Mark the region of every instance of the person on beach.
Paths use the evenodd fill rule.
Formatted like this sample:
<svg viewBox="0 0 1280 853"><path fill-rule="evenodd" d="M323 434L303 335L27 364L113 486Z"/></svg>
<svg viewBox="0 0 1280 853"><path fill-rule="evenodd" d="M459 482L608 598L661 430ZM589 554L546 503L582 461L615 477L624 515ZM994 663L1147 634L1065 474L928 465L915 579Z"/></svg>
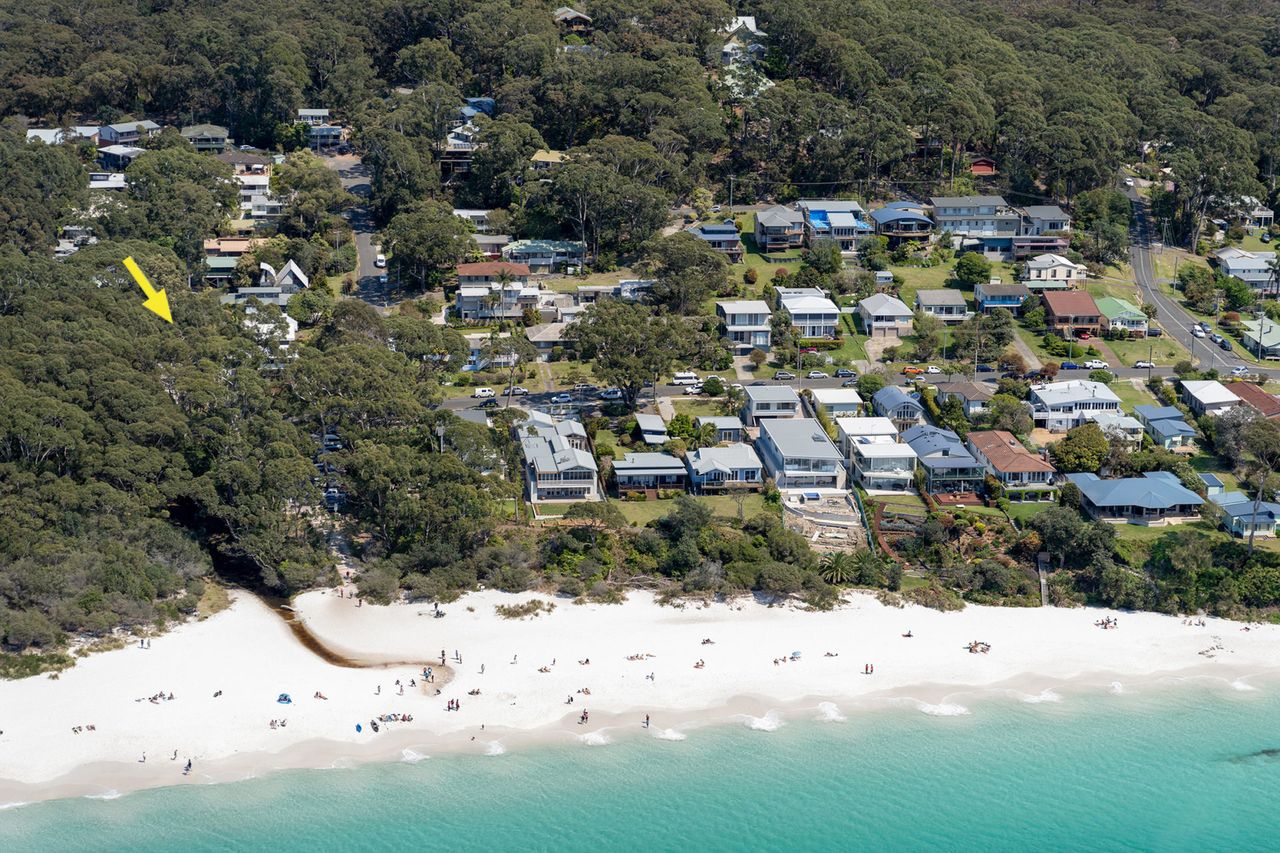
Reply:
<svg viewBox="0 0 1280 853"><path fill-rule="evenodd" d="M650 726L650 718L649 714L646 714L645 717L644 725L647 730Z"/></svg>
<svg viewBox="0 0 1280 853"><path fill-rule="evenodd" d="M485 666L483 663L480 670L480 674L484 674L485 670Z"/></svg>

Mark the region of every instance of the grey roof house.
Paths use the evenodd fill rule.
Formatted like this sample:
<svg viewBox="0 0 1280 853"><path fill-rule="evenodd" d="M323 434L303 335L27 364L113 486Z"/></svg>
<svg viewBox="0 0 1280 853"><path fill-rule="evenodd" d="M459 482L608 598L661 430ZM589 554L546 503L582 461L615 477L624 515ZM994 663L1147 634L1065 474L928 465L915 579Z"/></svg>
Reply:
<svg viewBox="0 0 1280 853"><path fill-rule="evenodd" d="M957 290L947 289L918 290L915 301L915 309L929 315L934 316L946 323L960 323L970 315L964 295Z"/></svg>
<svg viewBox="0 0 1280 853"><path fill-rule="evenodd" d="M613 462L612 468L616 484L619 492L655 489L683 489L687 483L688 473L684 462L671 454L651 452L630 452Z"/></svg>
<svg viewBox="0 0 1280 853"><path fill-rule="evenodd" d="M1147 472L1141 477L1105 480L1092 473L1072 473L1065 476L1080 489L1083 508L1094 518L1114 524L1127 523L1148 526L1156 526L1181 523L1199 518L1199 509L1205 502L1200 496L1184 487L1175 474L1163 471Z"/></svg>
<svg viewBox="0 0 1280 853"><path fill-rule="evenodd" d="M872 396L872 408L876 415L890 419L899 431L925 422L924 406L913 396L899 386L885 386Z"/></svg>
<svg viewBox="0 0 1280 853"><path fill-rule="evenodd" d="M758 455L749 444L735 443L726 446L701 448L686 455L686 463L689 469L691 490L699 493L735 489L759 490L763 482L762 464Z"/></svg>
<svg viewBox="0 0 1280 853"><path fill-rule="evenodd" d="M817 420L806 418L770 419L762 421L756 448L765 466L779 489L844 489L846 474L843 458Z"/></svg>
<svg viewBox="0 0 1280 853"><path fill-rule="evenodd" d="M985 467L971 453L955 432L928 425L919 425L904 431L901 438L915 451L919 466L923 470L925 489L931 494L955 494L978 493L982 488L986 473Z"/></svg>

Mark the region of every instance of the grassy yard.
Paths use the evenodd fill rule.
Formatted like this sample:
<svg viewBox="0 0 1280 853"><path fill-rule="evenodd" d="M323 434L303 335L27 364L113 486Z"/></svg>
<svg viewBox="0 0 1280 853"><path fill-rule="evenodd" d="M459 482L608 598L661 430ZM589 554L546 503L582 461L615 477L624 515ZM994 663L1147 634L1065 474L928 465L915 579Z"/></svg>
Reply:
<svg viewBox="0 0 1280 853"><path fill-rule="evenodd" d="M1053 504L1038 502L1011 502L1007 515L1016 521L1020 524L1024 524L1028 519L1041 513L1047 508L1053 506Z"/></svg>
<svg viewBox="0 0 1280 853"><path fill-rule="evenodd" d="M638 527L643 527L651 521L666 515L674 509L674 500L628 501L614 500L613 503L630 523ZM736 498L726 495L693 496L695 500L711 509L715 516L732 519L738 519L738 504ZM757 493L747 493L742 500L743 519L749 519L767 510L762 496Z"/></svg>
<svg viewBox="0 0 1280 853"><path fill-rule="evenodd" d="M1108 386L1121 400L1121 408L1127 413L1132 414L1136 405L1155 405L1157 402L1153 395L1142 385L1136 387L1127 379L1117 379Z"/></svg>
<svg viewBox="0 0 1280 853"><path fill-rule="evenodd" d="M685 414L693 418L701 416L718 416L723 414L723 399L697 397L699 398L672 398L672 404L677 414Z"/></svg>
<svg viewBox="0 0 1280 853"><path fill-rule="evenodd" d="M1112 340L1102 342L1112 350L1125 366L1132 366L1137 360L1151 360L1158 366L1170 366L1182 360L1189 360L1188 351L1168 334L1157 338L1129 340Z"/></svg>

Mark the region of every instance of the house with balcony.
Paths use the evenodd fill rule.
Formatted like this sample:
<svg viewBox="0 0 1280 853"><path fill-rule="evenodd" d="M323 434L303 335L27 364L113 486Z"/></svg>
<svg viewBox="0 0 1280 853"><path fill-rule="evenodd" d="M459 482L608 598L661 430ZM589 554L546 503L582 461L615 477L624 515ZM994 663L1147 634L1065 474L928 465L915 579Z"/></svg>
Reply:
<svg viewBox="0 0 1280 853"><path fill-rule="evenodd" d="M917 398L899 386L891 385L882 388L872 396L872 410L878 416L889 419L900 432L913 426L925 423L925 412L924 407Z"/></svg>
<svg viewBox="0 0 1280 853"><path fill-rule="evenodd" d="M459 285L455 297L455 314L461 319L470 321L505 320L520 320L528 309L538 310L542 291L538 284L529 282L529 270L526 265L501 262L483 262L458 265L457 270Z"/></svg>
<svg viewBox="0 0 1280 853"><path fill-rule="evenodd" d="M265 173L243 173L234 176L239 186L239 193L241 216L245 219L254 221L277 218L283 214L283 202L273 196L270 190L270 175Z"/></svg>
<svg viewBox="0 0 1280 853"><path fill-rule="evenodd" d="M296 119L297 123L313 126L325 125L330 123L330 110L326 108L303 108L297 110Z"/></svg>
<svg viewBox="0 0 1280 853"><path fill-rule="evenodd" d="M917 291L915 301L915 309L927 315L931 315L946 323L952 324L962 322L973 314L968 309L965 298L960 291L952 289L930 289Z"/></svg>
<svg viewBox="0 0 1280 853"><path fill-rule="evenodd" d="M1198 520L1205 500L1183 486L1175 474L1164 471L1153 471L1138 477L1105 480L1092 473L1073 473L1065 475L1066 479L1076 485L1081 493L1081 507L1095 519L1114 524L1126 523L1147 526L1163 526Z"/></svg>
<svg viewBox="0 0 1280 853"><path fill-rule="evenodd" d="M813 246L816 240L831 239L838 244L842 253L847 255L856 252L858 239L874 233L874 226L869 222L865 211L858 202L850 200L802 199L796 202L796 207L804 217L806 245Z"/></svg>
<svg viewBox="0 0 1280 853"><path fill-rule="evenodd" d="M586 262L586 244L580 241L530 239L511 242L502 249L502 258L511 263L525 264L533 273L552 273L572 268L581 268Z"/></svg>
<svg viewBox="0 0 1280 853"><path fill-rule="evenodd" d="M909 445L899 442L896 427L885 417L850 417L836 419L841 452L847 463L850 478L869 491L905 492L914 489L914 473L916 466L916 453Z"/></svg>
<svg viewBox="0 0 1280 853"><path fill-rule="evenodd" d="M761 300L716 301L716 312L720 322L722 336L728 340L735 354L740 355L749 353L755 348L767 353L771 348L771 314L768 304Z"/></svg>
<svg viewBox="0 0 1280 853"><path fill-rule="evenodd" d="M483 144L479 140L479 129L475 124L468 122L452 128L446 132L438 160L442 175L448 176L454 174L467 175L470 171L475 151Z"/></svg>
<svg viewBox="0 0 1280 853"><path fill-rule="evenodd" d="M1273 210L1267 207L1254 196L1242 196L1237 209L1237 220L1242 227L1257 231L1264 231L1270 229L1274 224L1275 219Z"/></svg>
<svg viewBox="0 0 1280 853"><path fill-rule="evenodd" d="M926 242L930 239L934 225L933 221L928 217L925 206L912 202L900 201L887 204L880 208L871 211L869 215L876 235L887 238L891 248L905 241Z"/></svg>
<svg viewBox="0 0 1280 853"><path fill-rule="evenodd" d="M911 334L913 327L913 311L899 299L884 293L876 293L859 301L858 310L865 333L872 337L898 337Z"/></svg>
<svg viewBox="0 0 1280 853"><path fill-rule="evenodd" d="M123 145L132 146L154 136L160 132L162 126L151 120L140 121L125 121L103 126L99 129L98 136L99 145L105 146L114 145Z"/></svg>
<svg viewBox="0 0 1280 853"><path fill-rule="evenodd" d="M735 16L719 34L724 40L721 49L721 63L726 66L741 62L753 63L762 59L766 52L766 33L758 28L754 16Z"/></svg>
<svg viewBox="0 0 1280 853"><path fill-rule="evenodd" d="M889 418L874 416L870 417L840 417L835 420L841 453L847 459L851 458L852 447L855 442L899 442L899 430Z"/></svg>
<svg viewBox="0 0 1280 853"><path fill-rule="evenodd" d="M613 298L631 302L640 301L652 288L656 281L649 279L623 279L615 284L593 285L579 285L574 296L575 303L582 306L593 304L602 298Z"/></svg>
<svg viewBox="0 0 1280 853"><path fill-rule="evenodd" d="M1091 295L1084 291L1047 291L1040 296L1045 307L1047 328L1065 338L1069 339L1079 336L1083 331L1096 336L1100 333L1102 320L1101 312Z"/></svg>
<svg viewBox="0 0 1280 853"><path fill-rule="evenodd" d="M293 260L288 260L284 266L278 271L271 265L265 262L259 263L259 280L255 286L242 287L219 298L222 304L238 304L254 299L267 304L276 304L282 308L286 307L290 298L309 287L309 278Z"/></svg>
<svg viewBox="0 0 1280 853"><path fill-rule="evenodd" d="M724 416L704 416L695 418L695 428L699 430L710 424L715 430L715 440L717 444L742 442L745 435L745 428L740 418L732 415Z"/></svg>
<svg viewBox="0 0 1280 853"><path fill-rule="evenodd" d="M1024 262L1021 281L1028 289L1038 291L1072 289L1087 278L1087 268L1082 264L1077 264L1058 254L1041 254Z"/></svg>
<svg viewBox="0 0 1280 853"><path fill-rule="evenodd" d="M1041 236L1051 234L1064 234L1071 231L1071 217L1056 205L1030 205L1021 208L1022 221L1021 236Z"/></svg>
<svg viewBox="0 0 1280 853"><path fill-rule="evenodd" d="M97 159L104 169L116 171L124 171L132 162L145 153L146 149L126 144L115 144L98 148Z"/></svg>
<svg viewBox="0 0 1280 853"><path fill-rule="evenodd" d="M1234 536L1247 539L1251 534L1256 538L1261 537L1274 538L1280 519L1280 503L1261 501L1255 505L1255 500L1238 491L1225 491L1210 496L1210 500L1221 509L1223 527Z"/></svg>
<svg viewBox="0 0 1280 853"><path fill-rule="evenodd" d="M1145 430L1141 422L1135 418L1122 412L1107 412L1091 411L1084 414L1084 422L1096 424L1112 446L1119 444L1135 451L1141 444Z"/></svg>
<svg viewBox="0 0 1280 853"><path fill-rule="evenodd" d="M1132 337L1145 337L1148 329L1148 317L1136 306L1127 300L1106 296L1094 300L1104 322L1104 328L1114 332L1123 332Z"/></svg>
<svg viewBox="0 0 1280 853"><path fill-rule="evenodd" d="M748 426L756 426L767 420L798 418L802 412L800 400L794 389L786 385L748 385L744 390L746 400L742 413L742 422Z"/></svg>
<svg viewBox="0 0 1280 853"><path fill-rule="evenodd" d="M1218 415L1242 403L1241 399L1218 380L1185 380L1181 382L1180 393L1182 400L1191 410L1196 417Z"/></svg>
<svg viewBox="0 0 1280 853"><path fill-rule="evenodd" d="M706 223L688 229L689 233L702 240L717 252L723 254L730 263L736 263L742 260L744 250L736 224L731 221L716 223Z"/></svg>
<svg viewBox="0 0 1280 853"><path fill-rule="evenodd" d="M615 483L619 493L653 490L684 490L688 482L688 471L684 461L668 453L656 452L627 452L622 458L614 460L612 467Z"/></svg>
<svg viewBox="0 0 1280 853"><path fill-rule="evenodd" d="M800 330L801 338L833 338L837 334L840 309L818 288L777 288L779 308L788 318L791 325Z"/></svg>
<svg viewBox="0 0 1280 853"><path fill-rule="evenodd" d="M813 388L807 390L807 398L809 406L815 415L820 411L832 419L859 415L863 407L863 400L854 388Z"/></svg>
<svg viewBox="0 0 1280 853"><path fill-rule="evenodd" d="M755 214L754 239L757 249L762 252L782 251L803 246L805 233L803 213L785 205L777 205Z"/></svg>
<svg viewBox="0 0 1280 853"><path fill-rule="evenodd" d="M698 494L740 490L760 491L764 478L762 463L755 450L749 445L741 443L733 443L726 446L700 448L687 454L685 460L689 474L689 484L691 491Z"/></svg>
<svg viewBox="0 0 1280 853"><path fill-rule="evenodd" d="M760 422L760 433L755 445L766 470L780 490L807 489L844 489L846 480L846 473L842 457L818 422L808 418L768 419Z"/></svg>
<svg viewBox="0 0 1280 853"><path fill-rule="evenodd" d="M998 430L971 432L966 445L972 454L985 468L987 473L1003 486L1005 497L1014 502L1035 501L1054 501L1058 491L1054 483L1058 473L1053 465L1040 455L1030 451L1009 432Z"/></svg>
<svg viewBox="0 0 1280 853"><path fill-rule="evenodd" d="M525 475L529 500L534 503L549 501L598 501L602 499L599 483L599 473L583 424L574 420L560 420L536 411L516 428L525 464Z"/></svg>
<svg viewBox="0 0 1280 853"><path fill-rule="evenodd" d="M1014 237L1021 232L1022 214L999 196L967 196L963 197L935 197L930 200L936 230L950 233L959 243L959 248L973 248L985 254L993 254L1001 257L1012 254Z"/></svg>
<svg viewBox="0 0 1280 853"><path fill-rule="evenodd" d="M975 302L978 312L985 314L989 314L997 308L1002 308L1017 316L1021 315L1022 306L1030 294L1030 290L1023 284L1003 284L996 281L986 283L979 283L975 288Z"/></svg>
<svg viewBox="0 0 1280 853"><path fill-rule="evenodd" d="M1174 450L1193 447L1197 434L1195 428L1186 422L1183 412L1175 406L1135 405L1134 412L1136 417L1153 443L1167 450Z"/></svg>
<svg viewBox="0 0 1280 853"><path fill-rule="evenodd" d="M226 149L229 143L229 132L227 128L211 124L199 124L181 128L180 135L189 142L197 152L221 153Z"/></svg>
<svg viewBox="0 0 1280 853"><path fill-rule="evenodd" d="M1227 247L1217 250L1210 255L1210 260L1222 274L1242 280L1259 293L1274 294L1280 293L1280 280L1272 269L1276 256L1275 251L1248 251L1234 247Z"/></svg>
<svg viewBox="0 0 1280 853"><path fill-rule="evenodd" d="M489 218L490 210L480 209L469 209L453 208L453 215L470 223L477 234L481 234L488 233L490 229L489 222Z"/></svg>
<svg viewBox="0 0 1280 853"><path fill-rule="evenodd" d="M455 269L459 286L478 286L509 283L529 285L530 269L526 264L497 261L459 264Z"/></svg>
<svg viewBox="0 0 1280 853"><path fill-rule="evenodd" d="M1064 381L1032 386L1029 392L1033 421L1036 427L1047 429L1053 432L1064 432L1086 422L1086 415L1095 412L1120 413L1120 398L1104 384L1087 380L1072 379Z"/></svg>
<svg viewBox="0 0 1280 853"><path fill-rule="evenodd" d="M972 381L961 379L954 379L936 383L936 401L940 406L952 399L958 400L963 409L965 416L971 420L977 415L984 414L989 410L990 402L995 393L995 387L992 383Z"/></svg>
<svg viewBox="0 0 1280 853"><path fill-rule="evenodd" d="M970 452L954 431L943 429L929 425L919 425L902 432L902 440L915 451L919 467L923 470L925 490L932 495L977 495L982 489L986 472L984 467Z"/></svg>

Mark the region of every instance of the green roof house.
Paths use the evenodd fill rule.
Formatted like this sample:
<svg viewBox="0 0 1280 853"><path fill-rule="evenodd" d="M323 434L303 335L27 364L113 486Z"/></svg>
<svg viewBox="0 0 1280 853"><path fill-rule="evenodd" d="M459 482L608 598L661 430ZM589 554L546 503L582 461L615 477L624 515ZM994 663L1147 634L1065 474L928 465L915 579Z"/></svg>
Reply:
<svg viewBox="0 0 1280 853"><path fill-rule="evenodd" d="M1108 296L1097 298L1095 302L1101 315L1105 319L1104 328L1115 330L1121 330L1133 335L1145 336L1148 328L1148 318L1139 308L1126 300Z"/></svg>

